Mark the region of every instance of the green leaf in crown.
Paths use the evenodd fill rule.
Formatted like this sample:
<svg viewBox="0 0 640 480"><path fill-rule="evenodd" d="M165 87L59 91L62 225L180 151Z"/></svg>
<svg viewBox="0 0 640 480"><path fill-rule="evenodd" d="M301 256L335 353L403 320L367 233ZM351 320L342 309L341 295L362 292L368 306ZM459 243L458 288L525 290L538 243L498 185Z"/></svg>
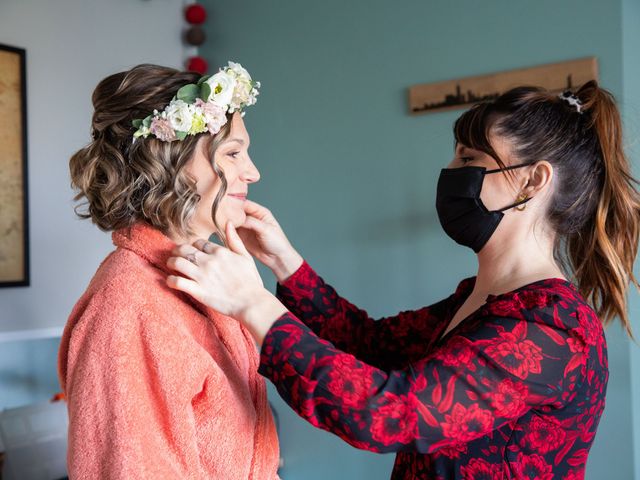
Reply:
<svg viewBox="0 0 640 480"><path fill-rule="evenodd" d="M186 103L191 104L195 103L196 100L200 91L199 87L195 84L189 84L184 86L179 89L176 95L178 99L183 101Z"/></svg>
<svg viewBox="0 0 640 480"><path fill-rule="evenodd" d="M205 75L199 79L197 83L198 86L202 85L205 82L212 76L210 75Z"/></svg>
<svg viewBox="0 0 640 480"><path fill-rule="evenodd" d="M200 85L200 94L199 98L206 102L209 98L211 94L211 87L208 83L204 83Z"/></svg>

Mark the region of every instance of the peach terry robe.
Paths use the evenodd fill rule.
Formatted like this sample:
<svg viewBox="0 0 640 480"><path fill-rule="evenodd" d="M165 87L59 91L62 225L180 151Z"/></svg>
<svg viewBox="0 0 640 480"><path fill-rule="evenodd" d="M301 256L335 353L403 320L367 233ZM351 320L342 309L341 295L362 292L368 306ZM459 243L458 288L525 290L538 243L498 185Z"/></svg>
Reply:
<svg viewBox="0 0 640 480"><path fill-rule="evenodd" d="M68 462L70 479L245 479L266 480L277 479L279 452L277 435L267 400L265 381L257 372L259 362L258 353L249 332L238 323L167 287L164 281L169 271L165 264L175 244L159 231L145 224L114 232L112 236L117 249L104 260L87 289L75 306L65 328L59 354L59 377L68 402L70 420Z"/></svg>

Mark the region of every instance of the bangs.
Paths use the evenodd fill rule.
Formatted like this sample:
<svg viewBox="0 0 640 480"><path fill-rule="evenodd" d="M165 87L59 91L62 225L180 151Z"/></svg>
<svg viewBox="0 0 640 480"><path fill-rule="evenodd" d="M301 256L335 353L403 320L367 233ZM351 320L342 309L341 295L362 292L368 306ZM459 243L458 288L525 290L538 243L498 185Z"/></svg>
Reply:
<svg viewBox="0 0 640 480"><path fill-rule="evenodd" d="M489 141L489 132L496 119L496 114L494 111L494 104L489 102L483 102L475 105L458 118L454 124L453 128L456 145L461 144L470 148L486 153L495 159L500 165L502 163Z"/></svg>

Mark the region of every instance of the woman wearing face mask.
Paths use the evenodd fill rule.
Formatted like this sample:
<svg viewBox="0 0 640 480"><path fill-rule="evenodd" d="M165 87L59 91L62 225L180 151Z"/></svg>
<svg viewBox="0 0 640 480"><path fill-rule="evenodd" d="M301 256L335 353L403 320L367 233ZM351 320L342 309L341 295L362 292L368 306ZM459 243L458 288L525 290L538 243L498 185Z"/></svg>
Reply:
<svg viewBox="0 0 640 480"><path fill-rule="evenodd" d="M269 210L247 202L247 220L237 233L231 224L226 227L231 251L203 241L179 247L168 263L182 275L168 277L168 284L241 321L261 345L260 373L270 379L291 407L314 425L332 432L355 447L376 452L397 452L392 478L459 479L498 478L581 479L604 405L608 371L604 326L617 316L631 335L625 295L631 282L638 287L633 271L640 229L640 197L622 148L620 116L612 96L592 81L575 92L558 95L536 88L516 88L463 114L455 123L456 156L438 179L436 208L446 234L478 253L478 275L461 281L453 294L433 305L376 321L341 297L317 275L288 242ZM277 299L261 287L250 253L271 268L278 280ZM191 254L196 264L182 258Z"/></svg>
<svg viewBox="0 0 640 480"><path fill-rule="evenodd" d="M258 85L240 65L231 62L213 76L205 76L154 65L141 65L105 78L94 90L93 140L70 159L71 181L88 208L79 214L111 234L116 248L102 263L69 317L59 352L59 376L69 407L69 477L76 479L276 479L279 459L277 436L266 396L266 382L257 374L258 355L251 335L242 325L166 286L166 261L175 245L216 233L225 240L219 225L242 225L246 218L243 205L250 185L259 180L259 173L248 154L249 137L239 110L255 103Z"/></svg>

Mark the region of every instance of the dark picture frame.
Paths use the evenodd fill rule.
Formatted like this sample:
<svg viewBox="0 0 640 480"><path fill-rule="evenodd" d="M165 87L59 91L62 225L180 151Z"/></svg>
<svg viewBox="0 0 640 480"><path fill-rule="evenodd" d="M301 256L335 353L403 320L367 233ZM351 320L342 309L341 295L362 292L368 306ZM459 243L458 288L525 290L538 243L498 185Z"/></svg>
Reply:
<svg viewBox="0 0 640 480"><path fill-rule="evenodd" d="M0 44L0 287L30 286L29 259L28 200L27 151L27 102L26 79L26 49Z"/></svg>

